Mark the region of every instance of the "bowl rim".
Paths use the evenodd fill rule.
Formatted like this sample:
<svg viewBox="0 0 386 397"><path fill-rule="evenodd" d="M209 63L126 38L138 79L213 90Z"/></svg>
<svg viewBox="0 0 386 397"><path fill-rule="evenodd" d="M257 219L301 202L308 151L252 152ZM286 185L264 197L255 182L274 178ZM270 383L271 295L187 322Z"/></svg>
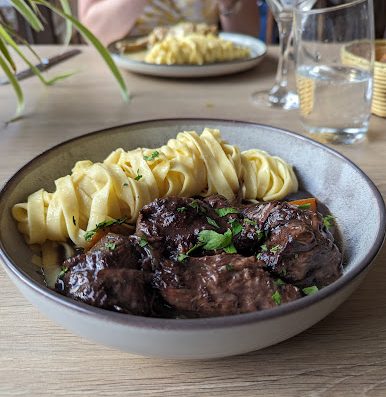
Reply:
<svg viewBox="0 0 386 397"><path fill-rule="evenodd" d="M0 232L0 258L7 270L27 287L52 303L64 306L66 308L102 321L117 323L122 326L134 327L141 329L169 330L190 332L194 330L215 329L236 327L278 318L300 311L305 308L316 304L326 298L330 297L349 284L369 267L380 250L385 237L386 229L386 213L385 204L381 194L376 186L368 176L358 166L345 156L333 149L308 137L279 127L248 121L229 119L186 117L176 118L150 119L137 121L106 128L81 135L64 141L44 151L26 163L6 181L0 191L0 205L8 190L16 179L39 159L62 146L72 142L96 135L111 133L120 128L133 127L140 125L159 123L167 124L174 123L195 123L212 122L227 123L237 125L250 125L258 128L262 127L269 130L279 130L282 134L292 136L300 140L324 150L346 162L358 172L365 179L376 199L380 215L379 222L380 226L373 244L366 258L359 262L355 268L315 294L285 304L274 308L248 313L217 317L190 319L171 319L148 317L119 313L96 307L77 301L62 295L37 282L14 263L4 247Z"/></svg>

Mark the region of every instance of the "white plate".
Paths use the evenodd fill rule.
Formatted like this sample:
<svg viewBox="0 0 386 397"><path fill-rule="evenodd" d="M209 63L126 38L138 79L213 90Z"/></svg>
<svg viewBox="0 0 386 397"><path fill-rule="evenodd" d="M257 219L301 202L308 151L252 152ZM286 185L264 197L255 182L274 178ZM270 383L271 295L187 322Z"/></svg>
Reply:
<svg viewBox="0 0 386 397"><path fill-rule="evenodd" d="M142 60L145 52L140 53L126 54L120 54L114 45L110 46L111 55L118 66L129 71L142 74L156 76L178 78L196 78L213 76L217 76L235 73L247 70L257 65L267 52L267 47L262 41L250 36L239 34L222 32L219 36L224 39L231 41L241 46L248 47L251 53L250 57L245 59L226 62L220 62L211 64L197 65L164 65L150 64L140 60L142 54Z"/></svg>

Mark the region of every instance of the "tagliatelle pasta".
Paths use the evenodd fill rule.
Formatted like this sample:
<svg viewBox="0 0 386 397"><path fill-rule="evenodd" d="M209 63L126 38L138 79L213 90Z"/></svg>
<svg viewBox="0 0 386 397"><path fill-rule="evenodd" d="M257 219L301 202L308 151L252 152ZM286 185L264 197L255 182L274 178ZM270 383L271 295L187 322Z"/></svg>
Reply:
<svg viewBox="0 0 386 397"><path fill-rule="evenodd" d="M175 139L169 140L167 144L157 149L140 148L129 151L118 149L114 151L101 163L96 163L86 160L77 162L70 175L57 179L55 192L49 193L42 189L30 195L26 203L15 204L11 212L18 224L19 231L24 234L29 244L42 244L48 241L65 242L68 238L76 245L82 247L87 246L84 236L86 231L95 228L96 224L111 219L126 217L128 223L135 223L141 208L158 197L173 196L190 197L196 195L208 196L214 194L220 194L231 200L239 194L245 199L254 199L268 201L281 199L298 189L298 182L291 165L279 158L257 149L253 149L241 152L237 146L231 145L222 140L219 130L206 128L200 136L194 131L180 132Z"/></svg>
<svg viewBox="0 0 386 397"><path fill-rule="evenodd" d="M229 61L244 58L250 56L250 49L243 47L239 47L229 40L225 40L211 34L206 35L197 33L193 33L183 36L167 36L165 39L151 47L144 60L149 63L160 64L187 64L200 65L209 63Z"/></svg>

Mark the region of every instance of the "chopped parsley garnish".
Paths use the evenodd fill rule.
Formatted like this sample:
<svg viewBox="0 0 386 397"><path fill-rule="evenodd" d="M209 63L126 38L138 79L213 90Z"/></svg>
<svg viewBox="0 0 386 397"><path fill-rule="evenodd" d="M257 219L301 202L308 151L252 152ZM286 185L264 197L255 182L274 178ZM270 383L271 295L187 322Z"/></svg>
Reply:
<svg viewBox="0 0 386 397"><path fill-rule="evenodd" d="M116 247L116 244L112 242L106 242L105 245L106 248L112 251L114 251Z"/></svg>
<svg viewBox="0 0 386 397"><path fill-rule="evenodd" d="M197 200L193 200L192 202L188 204L191 207L195 209L196 209L197 213L201 212L202 213L206 213L206 209L202 207L198 204Z"/></svg>
<svg viewBox="0 0 386 397"><path fill-rule="evenodd" d="M257 229L256 233L257 233L258 240L260 240L264 237L264 233L261 229Z"/></svg>
<svg viewBox="0 0 386 397"><path fill-rule="evenodd" d="M278 286L281 286L286 284L282 279L278 278L278 279L273 282Z"/></svg>
<svg viewBox="0 0 386 397"><path fill-rule="evenodd" d="M276 291L272 296L273 301L277 304L275 305L280 305L282 300L281 295L279 291Z"/></svg>
<svg viewBox="0 0 386 397"><path fill-rule="evenodd" d="M245 218L243 219L244 223L249 224L255 226L257 226L257 222L249 219L247 218Z"/></svg>
<svg viewBox="0 0 386 397"><path fill-rule="evenodd" d="M310 209L311 205L310 203L305 203L307 204L302 204L297 206L299 210L300 209L302 210L306 209Z"/></svg>
<svg viewBox="0 0 386 397"><path fill-rule="evenodd" d="M190 254L197 249L203 246L205 244L203 243L198 243L196 244L189 249L186 254L188 255Z"/></svg>
<svg viewBox="0 0 386 397"><path fill-rule="evenodd" d="M332 215L327 215L323 217L323 225L328 229L332 227L334 223L335 219Z"/></svg>
<svg viewBox="0 0 386 397"><path fill-rule="evenodd" d="M274 253L279 252L277 251L281 249L281 245L276 245L272 247L271 246L270 251L272 253Z"/></svg>
<svg viewBox="0 0 386 397"><path fill-rule="evenodd" d="M140 171L138 168L137 173L137 174L135 178L133 178L137 181L139 181L142 177L143 176L139 174L139 170Z"/></svg>
<svg viewBox="0 0 386 397"><path fill-rule="evenodd" d="M143 158L145 161L151 161L158 157L159 156L159 152L157 151L153 151L150 156L144 155Z"/></svg>
<svg viewBox="0 0 386 397"><path fill-rule="evenodd" d="M85 232L84 237L85 241L90 241L95 235L98 231L110 226L123 224L126 220L128 218L124 217L116 220L109 220L98 223L94 229Z"/></svg>
<svg viewBox="0 0 386 397"><path fill-rule="evenodd" d="M238 214L238 212L235 208L227 207L228 208L223 208L215 209L215 212L221 217L223 217L229 214Z"/></svg>
<svg viewBox="0 0 386 397"><path fill-rule="evenodd" d="M236 219L235 221L231 223L232 230L233 236L237 235L238 234L242 231L242 226Z"/></svg>
<svg viewBox="0 0 386 397"><path fill-rule="evenodd" d="M263 254L259 253L257 254L256 255L256 259L260 260L261 259L261 255Z"/></svg>
<svg viewBox="0 0 386 397"><path fill-rule="evenodd" d="M72 216L72 220L74 225L76 226L76 221L74 216Z"/></svg>
<svg viewBox="0 0 386 397"><path fill-rule="evenodd" d="M232 254L237 253L237 251L233 243L228 246L224 248L224 251L227 253Z"/></svg>
<svg viewBox="0 0 386 397"><path fill-rule="evenodd" d="M177 260L180 262L182 262L189 257L189 255L181 253L179 255L178 253Z"/></svg>
<svg viewBox="0 0 386 397"><path fill-rule="evenodd" d="M232 243L232 233L229 228L224 234L221 234L211 230L204 230L199 233L199 239L198 237L199 242L203 243L203 248L207 250L211 250L222 249L228 246Z"/></svg>
<svg viewBox="0 0 386 397"><path fill-rule="evenodd" d="M140 237L139 245L140 247L144 247L149 244L148 243L148 242L146 238L142 237Z"/></svg>
<svg viewBox="0 0 386 397"><path fill-rule="evenodd" d="M307 287L302 289L302 290L305 295L312 295L319 291L319 288L318 287L314 285L314 286Z"/></svg>
<svg viewBox="0 0 386 397"><path fill-rule="evenodd" d="M185 207L179 207L178 209L177 207L177 212L181 212L180 213L187 211L187 208Z"/></svg>
<svg viewBox="0 0 386 397"><path fill-rule="evenodd" d="M228 264L225 266L227 271L233 271L234 270L234 266L232 264Z"/></svg>
<svg viewBox="0 0 386 397"><path fill-rule="evenodd" d="M287 271L286 268L283 268L280 272L281 275L285 277L287 275Z"/></svg>
<svg viewBox="0 0 386 397"><path fill-rule="evenodd" d="M264 244L265 245L261 245L261 249L263 252L267 252L268 250L267 246Z"/></svg>
<svg viewBox="0 0 386 397"><path fill-rule="evenodd" d="M209 217L206 218L208 223L209 224L217 228L220 228L220 226L218 225L216 221Z"/></svg>
<svg viewBox="0 0 386 397"><path fill-rule="evenodd" d="M192 202L188 204L189 206L193 208L198 210L199 208L199 203L198 205L197 200L193 200Z"/></svg>
<svg viewBox="0 0 386 397"><path fill-rule="evenodd" d="M128 183L124 183L123 186L126 187L128 186Z"/></svg>
<svg viewBox="0 0 386 397"><path fill-rule="evenodd" d="M65 273L69 270L68 267L61 267L61 271L58 275L58 279L59 278L63 277Z"/></svg>
<svg viewBox="0 0 386 397"><path fill-rule="evenodd" d="M190 256L188 255L190 254L197 249L203 246L204 243L200 242L202 243L198 243L192 246L186 253L182 253L178 254L177 260L180 262L181 262Z"/></svg>

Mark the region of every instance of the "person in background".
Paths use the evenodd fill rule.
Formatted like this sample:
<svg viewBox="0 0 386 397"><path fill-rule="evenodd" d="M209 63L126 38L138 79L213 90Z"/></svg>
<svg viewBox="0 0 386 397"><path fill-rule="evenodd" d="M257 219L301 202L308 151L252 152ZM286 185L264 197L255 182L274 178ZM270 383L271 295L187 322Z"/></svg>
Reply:
<svg viewBox="0 0 386 397"><path fill-rule="evenodd" d="M222 30L257 36L259 32L259 12L256 0L134 0L78 0L78 13L80 21L90 29L105 45L128 36L147 35L155 26L170 26L182 21L212 24L221 24Z"/></svg>

